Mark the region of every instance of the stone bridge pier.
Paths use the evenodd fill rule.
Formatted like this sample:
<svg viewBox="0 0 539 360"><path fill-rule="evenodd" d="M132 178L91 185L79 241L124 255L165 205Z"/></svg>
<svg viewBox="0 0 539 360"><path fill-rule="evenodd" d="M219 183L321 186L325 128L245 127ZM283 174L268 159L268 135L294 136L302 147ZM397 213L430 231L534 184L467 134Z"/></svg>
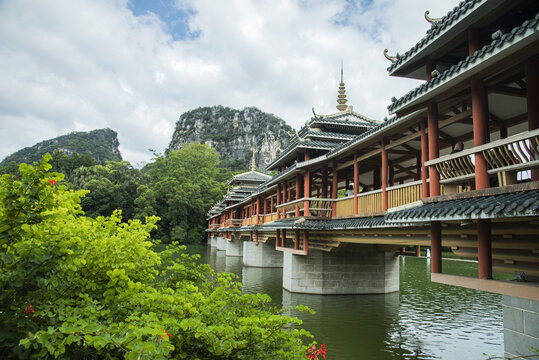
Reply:
<svg viewBox="0 0 539 360"><path fill-rule="evenodd" d="M224 234L217 237L216 246L217 250L220 251L226 251L227 247L227 243L228 243L227 239L223 236Z"/></svg>
<svg viewBox="0 0 539 360"><path fill-rule="evenodd" d="M284 253L283 272L283 288L294 293L319 294L385 294L399 291L399 261L395 251L383 251L376 245L354 244L345 244L330 252L310 250L308 255L298 255L287 252Z"/></svg>
<svg viewBox="0 0 539 360"><path fill-rule="evenodd" d="M226 256L235 257L243 257L243 247L244 241L240 238L240 234L238 233L233 233L230 239L228 239L226 249Z"/></svg>
<svg viewBox="0 0 539 360"><path fill-rule="evenodd" d="M275 244L250 241L245 241L243 244L243 262L244 266L256 267L277 268L283 267L283 252L275 250Z"/></svg>
<svg viewBox="0 0 539 360"><path fill-rule="evenodd" d="M217 245L217 237L219 237L215 234L212 234L210 237L210 246L212 247L216 247Z"/></svg>

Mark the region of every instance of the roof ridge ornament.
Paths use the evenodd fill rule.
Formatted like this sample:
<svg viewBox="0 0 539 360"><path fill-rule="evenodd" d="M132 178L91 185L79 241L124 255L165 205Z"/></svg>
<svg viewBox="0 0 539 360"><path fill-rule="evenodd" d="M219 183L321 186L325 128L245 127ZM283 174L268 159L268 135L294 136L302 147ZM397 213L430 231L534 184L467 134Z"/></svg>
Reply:
<svg viewBox="0 0 539 360"><path fill-rule="evenodd" d="M400 59L400 55L398 53L394 56L392 56L388 55L388 49L384 49L384 56L393 63L395 63Z"/></svg>
<svg viewBox="0 0 539 360"><path fill-rule="evenodd" d="M431 27L437 27L439 22L441 22L443 18L444 17L434 18L429 17L430 11L426 10L424 14L425 19L431 24Z"/></svg>
<svg viewBox="0 0 539 360"><path fill-rule="evenodd" d="M347 101L346 97L345 84L343 80L343 62L341 59L341 81L339 85L338 98L337 100L338 104L336 107L341 113L347 109L347 104L346 106Z"/></svg>

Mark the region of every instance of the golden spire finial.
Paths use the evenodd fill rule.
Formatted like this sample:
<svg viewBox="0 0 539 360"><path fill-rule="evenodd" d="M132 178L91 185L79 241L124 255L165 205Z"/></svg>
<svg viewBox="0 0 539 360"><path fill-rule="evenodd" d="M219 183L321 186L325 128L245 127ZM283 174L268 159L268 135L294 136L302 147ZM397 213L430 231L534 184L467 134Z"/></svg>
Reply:
<svg viewBox="0 0 539 360"><path fill-rule="evenodd" d="M251 171L256 171L256 165L255 154L255 150L253 147L251 166Z"/></svg>
<svg viewBox="0 0 539 360"><path fill-rule="evenodd" d="M346 110L347 108L347 104L346 106L347 101L346 97L345 84L343 80L343 62L341 59L341 81L339 85L338 97L337 102L338 102L337 109L342 112Z"/></svg>

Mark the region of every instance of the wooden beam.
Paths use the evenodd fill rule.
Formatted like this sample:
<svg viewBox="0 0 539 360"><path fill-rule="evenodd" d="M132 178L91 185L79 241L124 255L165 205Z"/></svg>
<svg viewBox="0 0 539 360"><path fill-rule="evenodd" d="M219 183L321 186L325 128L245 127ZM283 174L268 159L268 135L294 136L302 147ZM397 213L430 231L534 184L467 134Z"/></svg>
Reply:
<svg viewBox="0 0 539 360"><path fill-rule="evenodd" d="M526 97L526 89L517 88L506 86L497 85L497 86L492 87L488 88L488 92L490 93L494 93L511 96L522 97Z"/></svg>

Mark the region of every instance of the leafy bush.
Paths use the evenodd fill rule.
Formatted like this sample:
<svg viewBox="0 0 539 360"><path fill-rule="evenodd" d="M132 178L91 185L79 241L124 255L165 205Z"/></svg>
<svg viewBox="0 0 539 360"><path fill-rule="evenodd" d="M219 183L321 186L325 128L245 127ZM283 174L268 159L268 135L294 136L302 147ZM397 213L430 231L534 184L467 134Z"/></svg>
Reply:
<svg viewBox="0 0 539 360"><path fill-rule="evenodd" d="M83 215L80 202L86 191L71 191L62 184L63 175L49 172L48 155L35 166L20 164L20 179L7 175L0 176L0 358L62 358L69 359L96 358L119 359L304 359L306 349L302 339L310 334L296 327L301 320L281 315L282 311L269 306L269 298L265 295L243 295L230 274L216 274L206 265L198 265L193 257L181 253L180 247L171 247L158 254L149 238L149 233L155 227L156 217L147 217L145 223L138 220L122 223L120 211L109 217L90 218Z"/></svg>

